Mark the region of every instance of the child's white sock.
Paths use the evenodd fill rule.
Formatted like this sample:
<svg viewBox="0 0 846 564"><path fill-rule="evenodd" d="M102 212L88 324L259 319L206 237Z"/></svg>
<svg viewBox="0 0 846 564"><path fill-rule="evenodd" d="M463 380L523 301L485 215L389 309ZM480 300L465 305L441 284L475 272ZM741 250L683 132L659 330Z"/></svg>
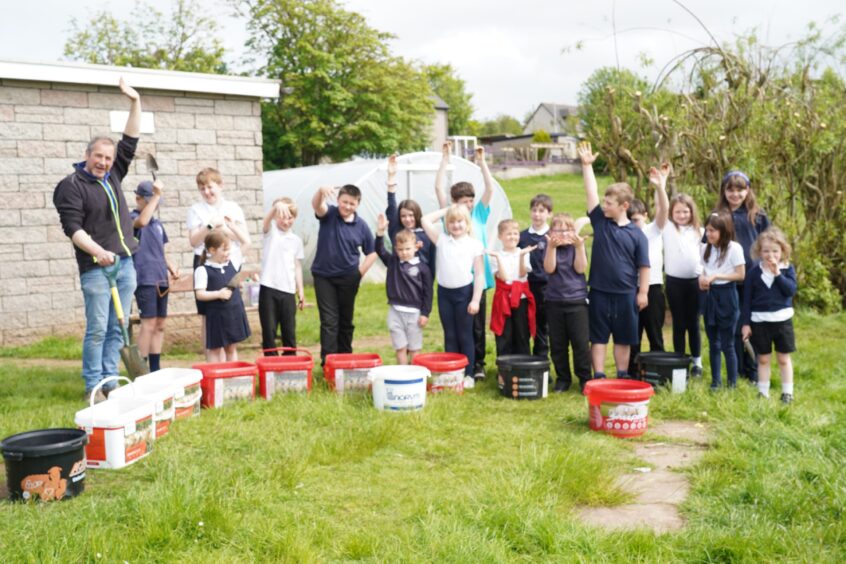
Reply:
<svg viewBox="0 0 846 564"><path fill-rule="evenodd" d="M764 382L760 381L757 384L758 389L760 394L765 397L769 399L770 382L769 380Z"/></svg>
<svg viewBox="0 0 846 564"><path fill-rule="evenodd" d="M782 383L781 387L783 395L784 394L788 394L793 395L793 384L792 382L790 383Z"/></svg>
<svg viewBox="0 0 846 564"><path fill-rule="evenodd" d="M693 365L701 368L702 366L702 358L700 357L693 357Z"/></svg>

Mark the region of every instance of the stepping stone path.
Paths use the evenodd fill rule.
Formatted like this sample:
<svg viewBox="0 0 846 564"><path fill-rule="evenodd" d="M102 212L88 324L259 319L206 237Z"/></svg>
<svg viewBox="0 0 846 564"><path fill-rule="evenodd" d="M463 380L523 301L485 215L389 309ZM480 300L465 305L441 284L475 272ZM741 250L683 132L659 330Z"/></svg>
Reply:
<svg viewBox="0 0 846 564"><path fill-rule="evenodd" d="M683 421L670 421L650 428L646 438L665 438L670 440L634 443L634 452L638 458L647 462L652 468L637 469L633 472L619 476L616 485L636 498L633 503L614 507L585 507L578 510L581 517L587 523L610 530L628 530L644 528L650 529L659 534L681 529L685 523L677 508L688 497L690 486L687 476L676 471L696 464L707 449L708 441L707 429L703 424Z"/></svg>

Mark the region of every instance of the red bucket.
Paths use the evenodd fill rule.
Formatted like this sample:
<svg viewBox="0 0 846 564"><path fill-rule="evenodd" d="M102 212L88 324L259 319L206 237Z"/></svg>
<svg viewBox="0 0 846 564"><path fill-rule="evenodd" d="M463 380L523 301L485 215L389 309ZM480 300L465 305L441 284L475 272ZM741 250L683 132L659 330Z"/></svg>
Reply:
<svg viewBox="0 0 846 564"><path fill-rule="evenodd" d="M341 353L327 355L324 367L324 377L330 388L340 393L352 391L370 391L369 370L382 365L381 357L374 353Z"/></svg>
<svg viewBox="0 0 846 564"><path fill-rule="evenodd" d="M252 363L243 361L232 361L219 363L198 363L191 367L200 370L204 376L201 382L202 394L202 406L208 408L220 407L238 401L246 400L253 401L255 397L255 382L258 372L256 365Z"/></svg>
<svg viewBox="0 0 846 564"><path fill-rule="evenodd" d="M432 393L446 392L463 393L464 370L469 361L465 355L458 353L425 353L416 355L413 359L412 364L428 368L431 374L427 384L427 389Z"/></svg>
<svg viewBox="0 0 846 564"><path fill-rule="evenodd" d="M649 383L627 379L600 379L587 381L583 392L588 401L589 417L589 425L592 430L605 432L617 437L627 438L640 436L646 431L648 420L648 408L649 398L654 395L654 390Z"/></svg>
<svg viewBox="0 0 846 564"><path fill-rule="evenodd" d="M275 352L294 352L296 355L270 356L263 356L256 359L259 375L259 394L265 399L271 399L276 393L301 392L307 392L312 390L312 371L314 363L310 352L305 349L286 347L281 348L263 349L262 353Z"/></svg>

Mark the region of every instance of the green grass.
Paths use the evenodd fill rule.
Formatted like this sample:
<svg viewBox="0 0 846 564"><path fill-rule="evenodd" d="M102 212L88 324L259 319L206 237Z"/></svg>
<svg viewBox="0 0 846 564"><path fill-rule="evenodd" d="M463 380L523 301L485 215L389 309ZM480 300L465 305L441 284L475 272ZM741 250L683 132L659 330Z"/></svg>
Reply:
<svg viewBox="0 0 846 564"><path fill-rule="evenodd" d="M424 411L404 414L376 412L366 396L337 396L324 388L317 368L315 390L308 396L290 395L203 412L199 418L177 422L146 459L122 470L89 470L84 494L74 500L45 504L0 504L0 562L274 561L485 562L669 562L842 562L846 556L846 475L842 470L846 462L846 315L822 316L802 311L796 317L796 402L788 407L759 399L748 385L718 394L708 393L708 379L694 381L683 396L661 391L650 403L651 423L679 419L706 423L715 439L702 462L686 470L693 489L682 509L688 525L678 533L608 532L583 525L573 509L580 505L602 506L623 503L629 498L612 486L616 476L644 463L634 456L632 442L588 431L585 400L574 391L535 402L516 402L499 397L493 378L464 396L429 396ZM78 367L56 368L15 362L19 358L79 358L79 338L49 340L29 347L0 350L0 436L54 426L73 426L82 385ZM389 363L393 354L383 338L386 309L383 285L364 285L358 297L356 335ZM549 179L506 183L516 212L527 208L530 195L545 190L567 207L573 178ZM297 319L301 344L317 342L317 309L309 309ZM439 350L442 337L436 315L426 332L425 349ZM493 376L493 340L488 336L488 365Z"/></svg>
<svg viewBox="0 0 846 564"><path fill-rule="evenodd" d="M548 176L523 178L519 179L499 181L509 198L514 219L520 222L521 229L525 229L531 224L530 215L530 204L532 197L540 193L545 193L553 198L553 213L565 212L570 214L575 218L586 215L586 202L581 175L560 174ZM600 186L605 186L604 178L599 178Z"/></svg>

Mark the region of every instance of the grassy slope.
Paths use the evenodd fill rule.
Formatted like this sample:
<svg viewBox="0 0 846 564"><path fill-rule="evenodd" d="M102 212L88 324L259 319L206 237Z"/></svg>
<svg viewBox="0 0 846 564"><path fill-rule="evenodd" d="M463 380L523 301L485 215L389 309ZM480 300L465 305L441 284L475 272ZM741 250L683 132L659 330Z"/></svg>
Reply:
<svg viewBox="0 0 846 564"><path fill-rule="evenodd" d="M538 402L514 402L498 397L493 381L462 397L430 397L424 411L412 414L377 413L366 397L338 397L319 387L308 397L290 396L206 412L198 419L178 423L148 458L121 471L89 471L86 494L70 502L28 506L0 502L0 560L5 561L97 561L168 561L367 560L390 561L574 561L843 561L844 553L843 507L846 503L846 430L842 428L846 407L844 315L823 317L803 312L797 320L797 402L788 408L756 399L751 387L713 396L700 380L684 395L659 394L650 404L653 420L684 419L707 422L715 432L715 444L702 463L688 471L694 487L684 509L689 525L679 534L609 533L584 527L571 510L576 504L619 504L625 497L610 486L615 474L643 463L634 459L629 443L587 431L585 401L573 391ZM0 390L0 435L44 427L73 425L80 387L78 368L28 368L0 359L4 385ZM366 285L360 294L356 335L384 335L384 288ZM506 184L516 213L526 210L532 193L547 189L567 211L579 213L580 198L560 195L533 180ZM73 357L77 342L59 340L4 355ZM299 318L301 342L317 340L316 310ZM438 349L441 337L436 324L426 334L426 349ZM548 185L579 187L577 177ZM376 349L388 360L390 349Z"/></svg>

